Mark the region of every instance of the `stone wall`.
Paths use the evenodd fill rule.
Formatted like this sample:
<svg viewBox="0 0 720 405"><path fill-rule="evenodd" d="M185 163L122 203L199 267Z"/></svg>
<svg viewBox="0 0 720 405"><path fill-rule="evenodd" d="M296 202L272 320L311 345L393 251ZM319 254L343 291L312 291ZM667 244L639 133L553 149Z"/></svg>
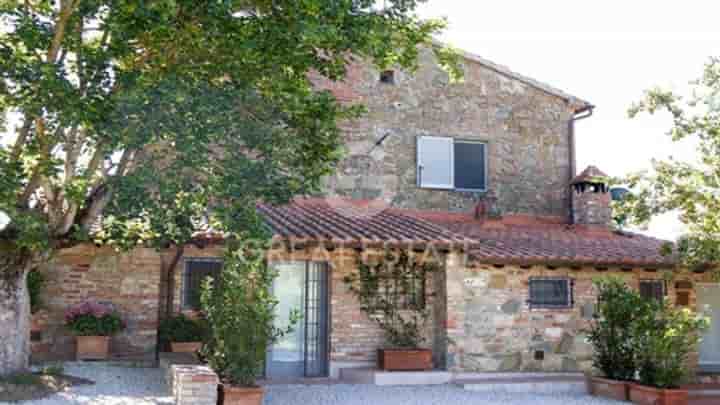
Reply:
<svg viewBox="0 0 720 405"><path fill-rule="evenodd" d="M530 268L482 266L472 268L464 267L458 257L450 257L447 274L448 310L447 333L452 342L448 352L448 368L455 371L501 372L524 371L582 371L591 369L591 348L583 331L592 317L594 309L595 292L591 282L597 277L611 274L623 277L632 286L637 288L639 280L664 278L666 273L660 271L601 269L585 268L576 270L565 268L551 269L547 267L535 266ZM551 277L568 277L574 280L574 306L569 309L531 309L527 303L529 296L529 278L538 276ZM679 290L674 282L668 282L667 297L674 303ZM702 281L705 276L689 274L677 276L677 280ZM695 297L692 289L684 289L690 296L690 307L695 309ZM542 350L544 359L536 360L535 353Z"/></svg>
<svg viewBox="0 0 720 405"><path fill-rule="evenodd" d="M611 194L605 188L596 191L590 186L586 189L579 189L575 186L572 187L573 211L573 223L584 225L597 225L606 226L612 224Z"/></svg>
<svg viewBox="0 0 720 405"><path fill-rule="evenodd" d="M492 202L491 213L500 214L522 213L549 216L568 216L568 183L570 176L570 147L568 141L568 121L572 115L571 107L563 100L534 87L509 78L473 61L464 61L465 77L463 83L450 83L447 73L438 66L431 51L423 50L420 56L420 67L414 75L395 70L395 84L380 83L380 72L368 65L356 64L349 69L349 78L343 83L320 82L317 86L328 88L344 102L364 104L369 112L360 119L345 125L346 157L336 174L326 181L327 194L363 198L381 198L396 206L457 211L469 211L480 197L488 197ZM489 151L488 168L488 193L478 193L419 189L416 185L416 138L421 135L442 136L487 142ZM374 147L375 141L387 135L381 146Z"/></svg>
<svg viewBox="0 0 720 405"><path fill-rule="evenodd" d="M113 357L140 360L154 359L158 321L158 312L161 260L160 254L151 249L137 249L128 253L117 253L108 248L97 248L93 245L87 244L59 251L53 260L40 270L46 275L47 283L41 295L44 309L35 316L33 330L33 360L73 359L75 354L75 340L64 325L64 313L68 307L87 300L110 303L116 307L127 325L125 330L112 338L111 349Z"/></svg>

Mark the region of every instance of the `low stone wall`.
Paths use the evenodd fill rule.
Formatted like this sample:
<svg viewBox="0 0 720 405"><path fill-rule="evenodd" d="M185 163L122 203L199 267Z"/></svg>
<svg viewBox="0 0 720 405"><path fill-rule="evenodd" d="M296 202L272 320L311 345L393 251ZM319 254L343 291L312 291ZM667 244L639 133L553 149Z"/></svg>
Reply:
<svg viewBox="0 0 720 405"><path fill-rule="evenodd" d="M218 397L218 389L219 379L215 372L207 366L200 363L193 354L183 353L160 353L159 367L164 370L166 384L174 400L176 405L216 405Z"/></svg>

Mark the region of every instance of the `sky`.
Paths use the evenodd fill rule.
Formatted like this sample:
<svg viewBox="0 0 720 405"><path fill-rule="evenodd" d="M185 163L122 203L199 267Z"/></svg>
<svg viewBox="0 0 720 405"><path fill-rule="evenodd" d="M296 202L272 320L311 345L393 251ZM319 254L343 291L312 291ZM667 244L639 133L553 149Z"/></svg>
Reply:
<svg viewBox="0 0 720 405"><path fill-rule="evenodd" d="M613 177L649 168L653 158L663 159L669 156L691 161L696 157L693 142L674 143L665 135L671 124L667 115L628 118L627 111L631 104L640 100L645 90L658 86L686 94L691 81L700 77L704 65L711 56L720 56L720 32L717 21L720 10L720 2L686 0L681 1L646 0L589 2L505 0L497 2L474 0L430 0L419 10L422 18L445 17L450 25L440 40L508 67L517 72L551 85L590 102L596 106L593 117L577 122L576 133L578 171L592 163ZM668 239L675 239L684 229L675 214L668 214L654 220L644 233Z"/></svg>

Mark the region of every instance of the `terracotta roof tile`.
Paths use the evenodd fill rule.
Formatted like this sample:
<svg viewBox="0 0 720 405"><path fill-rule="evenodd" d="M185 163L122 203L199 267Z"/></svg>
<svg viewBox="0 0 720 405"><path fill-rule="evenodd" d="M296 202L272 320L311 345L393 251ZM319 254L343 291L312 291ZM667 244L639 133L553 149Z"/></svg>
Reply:
<svg viewBox="0 0 720 405"><path fill-rule="evenodd" d="M661 255L660 251L665 241L637 234L619 233L600 227L574 226L563 224L556 218L544 218L525 216L512 216L499 220L477 220L471 214L391 208L376 202L341 199L299 199L281 208L259 203L258 209L274 232L276 239L297 242L311 241L349 244L354 243L416 244L434 243L467 247L471 259L481 263L616 266L667 267L674 264L674 258Z"/></svg>

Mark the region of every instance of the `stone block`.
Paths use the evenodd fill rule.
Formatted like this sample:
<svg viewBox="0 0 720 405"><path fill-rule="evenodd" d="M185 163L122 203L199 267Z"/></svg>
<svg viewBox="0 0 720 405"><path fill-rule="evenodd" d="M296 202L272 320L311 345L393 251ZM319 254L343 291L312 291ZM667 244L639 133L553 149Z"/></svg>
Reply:
<svg viewBox="0 0 720 405"><path fill-rule="evenodd" d="M512 299L502 304L501 309L505 314L514 314L518 313L521 309L522 308L522 304L519 300L515 299Z"/></svg>
<svg viewBox="0 0 720 405"><path fill-rule="evenodd" d="M502 274L493 274L490 278L489 282L488 283L488 288L493 289L502 289L506 288L507 284L507 276Z"/></svg>

